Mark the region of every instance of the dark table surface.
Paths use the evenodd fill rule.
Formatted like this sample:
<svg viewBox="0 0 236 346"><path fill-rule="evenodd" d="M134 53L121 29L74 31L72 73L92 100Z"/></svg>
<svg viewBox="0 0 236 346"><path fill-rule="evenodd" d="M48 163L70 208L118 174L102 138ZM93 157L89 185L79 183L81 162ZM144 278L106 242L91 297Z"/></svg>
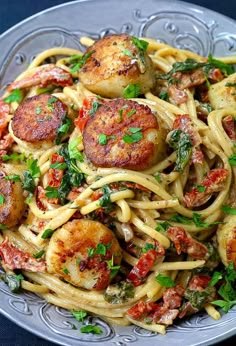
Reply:
<svg viewBox="0 0 236 346"><path fill-rule="evenodd" d="M2 33L12 26L24 19L34 14L47 8L61 4L70 1L62 0L42 0L38 1L30 0L0 0L0 34ZM56 344L46 341L22 329L4 317L0 315L0 346L52 346ZM230 0L218 1L216 0L189 0L187 1L213 10L221 13L236 20L236 0ZM216 345L221 346L225 345L232 346L236 344L236 336Z"/></svg>

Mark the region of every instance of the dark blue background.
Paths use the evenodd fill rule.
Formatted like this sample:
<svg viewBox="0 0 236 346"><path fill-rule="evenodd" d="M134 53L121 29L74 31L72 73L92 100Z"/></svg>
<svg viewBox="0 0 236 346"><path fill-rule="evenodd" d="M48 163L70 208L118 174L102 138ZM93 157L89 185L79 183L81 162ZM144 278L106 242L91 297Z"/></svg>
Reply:
<svg viewBox="0 0 236 346"><path fill-rule="evenodd" d="M63 3L70 1L63 0L13 0L0 0L0 34L23 19L45 9ZM52 346L53 344L35 336L18 327L10 321L0 315L0 346ZM236 20L236 0L187 0L189 2L215 10ZM218 344L217 346L222 346L227 343L228 346L232 346L236 344L236 337L232 337L223 343ZM126 0L131 1L133 0Z"/></svg>

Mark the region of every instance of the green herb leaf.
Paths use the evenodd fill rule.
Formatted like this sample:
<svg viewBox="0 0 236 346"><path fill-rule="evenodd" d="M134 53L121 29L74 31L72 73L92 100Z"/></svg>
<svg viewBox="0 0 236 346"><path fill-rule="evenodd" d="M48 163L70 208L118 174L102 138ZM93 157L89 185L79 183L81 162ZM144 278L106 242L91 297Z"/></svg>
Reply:
<svg viewBox="0 0 236 346"><path fill-rule="evenodd" d="M85 310L81 310L77 311L78 310L72 310L71 313L75 319L79 322L84 322L84 321L88 314L87 313Z"/></svg>
<svg viewBox="0 0 236 346"><path fill-rule="evenodd" d="M80 136L74 140L70 142L69 141L68 150L70 159L75 159L79 161L79 162L83 162L83 156L77 148L79 144L80 144L82 140L82 136Z"/></svg>
<svg viewBox="0 0 236 346"><path fill-rule="evenodd" d="M38 252L34 254L33 255L34 258L38 259L42 257L43 257L44 253L45 255L45 250L41 249L43 250L41 250Z"/></svg>
<svg viewBox="0 0 236 346"><path fill-rule="evenodd" d="M176 223L191 224L193 221L193 219L188 218L178 214L173 216L172 216L169 221L178 222Z"/></svg>
<svg viewBox="0 0 236 346"><path fill-rule="evenodd" d="M50 229L46 229L41 236L41 238L46 239L51 237L54 232L54 230Z"/></svg>
<svg viewBox="0 0 236 346"><path fill-rule="evenodd" d="M51 186L48 186L44 189L49 192L44 193L46 194L44 195L49 198L59 198L58 188L57 190L56 188Z"/></svg>
<svg viewBox="0 0 236 346"><path fill-rule="evenodd" d="M197 185L196 187L199 192L205 192L206 191L206 187L202 185Z"/></svg>
<svg viewBox="0 0 236 346"><path fill-rule="evenodd" d="M82 333L87 333L98 334L102 334L103 332L101 328L99 326L88 324L88 325L81 327L80 330Z"/></svg>
<svg viewBox="0 0 236 346"><path fill-rule="evenodd" d="M141 93L140 84L136 83L138 84L131 84L126 87L123 92L123 96L125 99L134 98L138 97L140 94Z"/></svg>
<svg viewBox="0 0 236 346"><path fill-rule="evenodd" d="M148 42L137 38L138 37L132 37L132 41L136 46L139 50L145 51L147 48L149 44Z"/></svg>
<svg viewBox="0 0 236 346"><path fill-rule="evenodd" d="M21 90L19 89L15 89L14 91L5 98L2 100L6 103L18 102L18 103L22 101L23 97L23 94Z"/></svg>
<svg viewBox="0 0 236 346"><path fill-rule="evenodd" d="M213 275L210 282L209 282L208 286L215 286L216 283L223 278L222 273L221 273L217 271L216 270L213 274Z"/></svg>
<svg viewBox="0 0 236 346"><path fill-rule="evenodd" d="M172 226L167 222L158 222L157 225L158 226L154 229L159 232L164 232L169 228Z"/></svg>
<svg viewBox="0 0 236 346"><path fill-rule="evenodd" d="M143 129L139 128L134 128L130 127L129 129L128 127L128 131L132 133L130 134L125 134L122 138L125 143L130 144L135 143L139 141L143 138L143 136L142 132L139 132Z"/></svg>
<svg viewBox="0 0 236 346"><path fill-rule="evenodd" d="M5 198L3 194L0 194L0 203L1 205L5 203Z"/></svg>
<svg viewBox="0 0 236 346"><path fill-rule="evenodd" d="M98 143L103 146L104 145L106 145L108 141L108 136L105 134L100 134L98 137Z"/></svg>
<svg viewBox="0 0 236 346"><path fill-rule="evenodd" d="M120 266L118 265L115 266L114 263L114 257L113 255L111 259L106 261L107 264L110 271L110 277L111 279L116 276L120 269Z"/></svg>
<svg viewBox="0 0 236 346"><path fill-rule="evenodd" d="M176 162L175 171L182 171L186 165L189 161L192 153L192 147L193 147L191 139L189 135L178 129L176 130L171 131L169 139L169 144L176 152L177 158Z"/></svg>
<svg viewBox="0 0 236 346"><path fill-rule="evenodd" d="M128 56L134 59L137 57L133 56L133 55L130 50L124 49L126 50L123 50L122 54L123 52L123 54Z"/></svg>
<svg viewBox="0 0 236 346"><path fill-rule="evenodd" d="M216 301L212 301L211 304L221 307L223 310L223 311L227 313L235 304L236 306L236 300L230 301L218 300L214 300Z"/></svg>
<svg viewBox="0 0 236 346"><path fill-rule="evenodd" d="M217 59L213 58L213 57L210 53L208 57L208 62L216 68L219 68L224 75L227 76L234 73L234 67L221 61Z"/></svg>
<svg viewBox="0 0 236 346"><path fill-rule="evenodd" d="M67 164L64 162L56 162L52 164L50 164L50 168L62 170L65 170L67 168Z"/></svg>
<svg viewBox="0 0 236 346"><path fill-rule="evenodd" d="M2 158L3 161L10 161L8 160L17 161L25 161L25 155L23 154L13 153L9 155L3 155Z"/></svg>
<svg viewBox="0 0 236 346"><path fill-rule="evenodd" d="M231 207L226 205L222 205L222 206L221 208L224 213L232 215L236 215L236 209L235 209Z"/></svg>
<svg viewBox="0 0 236 346"><path fill-rule="evenodd" d="M0 228L1 230L5 230L9 228L5 225L0 223Z"/></svg>
<svg viewBox="0 0 236 346"><path fill-rule="evenodd" d="M158 274L155 278L156 280L161 286L169 288L174 287L175 287L175 283L173 279L170 277L163 274Z"/></svg>
<svg viewBox="0 0 236 346"><path fill-rule="evenodd" d="M78 72L80 69L92 55L95 51L92 51L88 53L83 55L84 56L77 56L77 62L72 68L70 71L72 73ZM76 60L75 58L74 60Z"/></svg>
<svg viewBox="0 0 236 346"><path fill-rule="evenodd" d="M107 213L111 212L113 209L112 202L110 198L111 191L108 185L105 185L102 187L103 195L99 200L99 205L106 210Z"/></svg>
<svg viewBox="0 0 236 346"><path fill-rule="evenodd" d="M71 129L72 125L72 119L66 116L65 116L62 122L62 124L57 130L57 137L55 142L57 145L60 144L61 141L63 136L68 133Z"/></svg>
<svg viewBox="0 0 236 346"><path fill-rule="evenodd" d="M70 273L68 269L67 268L63 268L63 272L67 275L71 274Z"/></svg>
<svg viewBox="0 0 236 346"><path fill-rule="evenodd" d="M158 183L162 183L161 173L156 174L154 177L155 179Z"/></svg>
<svg viewBox="0 0 236 346"><path fill-rule="evenodd" d="M2 178L5 180L13 180L15 182L21 182L21 179L19 175L18 175L12 174L14 175L8 175Z"/></svg>
<svg viewBox="0 0 236 346"><path fill-rule="evenodd" d="M159 98L165 101L167 101L168 97L168 95L167 91L164 91L160 93Z"/></svg>
<svg viewBox="0 0 236 346"><path fill-rule="evenodd" d="M34 192L35 188L35 183L34 179L30 173L29 171L23 171L23 176L22 187L23 189L32 193Z"/></svg>
<svg viewBox="0 0 236 346"><path fill-rule="evenodd" d="M132 110L128 112L126 116L129 118L130 117L137 112L135 111L137 110L133 109Z"/></svg>
<svg viewBox="0 0 236 346"><path fill-rule="evenodd" d="M232 87L236 87L236 83L233 83L229 82L225 84L225 86Z"/></svg>
<svg viewBox="0 0 236 346"><path fill-rule="evenodd" d="M231 166L236 166L236 154L232 154L228 159L228 163L229 162Z"/></svg>
<svg viewBox="0 0 236 346"><path fill-rule="evenodd" d="M155 248L154 244L148 243L146 243L144 248L142 248L142 252L144 252L144 253L148 251L149 250L155 249Z"/></svg>
<svg viewBox="0 0 236 346"><path fill-rule="evenodd" d="M37 159L33 159L31 158L29 159L28 159L26 163L27 165L27 167L29 171L33 178L39 178L40 176L40 168L39 168Z"/></svg>

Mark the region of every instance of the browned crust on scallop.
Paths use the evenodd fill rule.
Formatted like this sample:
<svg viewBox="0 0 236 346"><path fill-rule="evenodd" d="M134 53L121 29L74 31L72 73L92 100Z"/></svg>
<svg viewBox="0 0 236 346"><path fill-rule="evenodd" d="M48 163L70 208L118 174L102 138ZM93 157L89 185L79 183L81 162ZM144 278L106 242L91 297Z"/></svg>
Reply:
<svg viewBox="0 0 236 346"><path fill-rule="evenodd" d="M15 112L14 116L12 120L12 128L15 136L27 142L32 143L37 143L41 141L47 140L54 140L57 136L57 129L61 126L63 118L65 117L67 111L67 107L57 98L51 95L47 94L41 94L29 98L24 101L19 106ZM57 100L55 102L51 102L52 98Z"/></svg>
<svg viewBox="0 0 236 346"><path fill-rule="evenodd" d="M140 83L141 93L144 93L152 88L155 82L154 75L151 71L154 71L151 59L145 51L142 58L145 67L145 71L140 71L139 59L135 58L139 56L140 52L138 48L132 41L132 36L125 34L113 34L105 37L99 40L86 50L86 55L92 53L90 57L89 57L79 71L79 79L88 89L95 93L98 93L102 96L107 97L106 92L104 93L102 85L104 81L109 80L114 82L113 78L116 77L116 81L123 84L123 88L130 84ZM142 83L142 77L139 79L141 75L149 75L148 82ZM110 94L114 94L114 91L110 89ZM122 94L116 95L111 96L114 97L118 97Z"/></svg>
<svg viewBox="0 0 236 346"><path fill-rule="evenodd" d="M20 182L15 182L12 180L7 180L3 179L6 175L4 171L1 168L0 173L0 195L2 195L4 199L3 203L0 206L0 223L8 227L11 227L19 223L23 216L24 211L25 207L23 199L24 199L23 194L23 190Z"/></svg>
<svg viewBox="0 0 236 346"><path fill-rule="evenodd" d="M89 119L83 134L83 139L86 156L95 166L102 167L117 167L135 170L144 170L154 162L156 158L156 149L155 144L147 139L148 132L153 129L158 130L158 124L156 118L148 107L131 100L118 99L107 102L99 108L95 115ZM123 137L126 134L130 134L129 128L140 128L143 135L143 138L137 142L129 144L124 142ZM102 146L98 141L99 134L104 134L108 136L115 136L115 138L108 139L107 144ZM131 111L136 111L133 115L129 116ZM120 112L122 109L122 122L121 119ZM115 146L116 148L114 153Z"/></svg>

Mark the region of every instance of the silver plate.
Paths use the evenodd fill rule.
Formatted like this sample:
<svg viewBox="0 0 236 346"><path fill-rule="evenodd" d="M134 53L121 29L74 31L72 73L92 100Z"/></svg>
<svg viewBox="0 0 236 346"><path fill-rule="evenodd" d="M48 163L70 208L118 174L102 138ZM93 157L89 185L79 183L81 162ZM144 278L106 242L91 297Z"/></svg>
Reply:
<svg viewBox="0 0 236 346"><path fill-rule="evenodd" d="M20 23L0 36L0 77L0 93L3 92L4 86L10 82L21 72L25 70L36 54L45 49L55 46L67 46L82 49L79 40L80 36L88 35L93 38L97 39L109 33L123 32L140 36L147 36L155 38L180 48L188 49L206 56L210 53L214 55L234 55L236 48L236 22L224 16L192 4L171 0L137 0L133 1L121 0L85 0L68 3L40 13ZM176 325L169 328L165 337L133 326L124 328L109 325L103 320L96 318L89 318L86 323L96 323L103 329L103 335L91 335L79 333L80 325L74 320L69 312L51 305L35 295L29 293L17 295L10 293L8 289L4 284L0 282L1 313L22 327L46 339L62 345L77 346L87 346L89 342L98 345L104 345L125 346L131 344L138 346L147 346L153 344L165 346L180 346L209 345L222 340L232 335L236 332L235 320L236 316L236 309L232 309L228 314L224 314L220 321L214 321L205 314L199 314Z"/></svg>

